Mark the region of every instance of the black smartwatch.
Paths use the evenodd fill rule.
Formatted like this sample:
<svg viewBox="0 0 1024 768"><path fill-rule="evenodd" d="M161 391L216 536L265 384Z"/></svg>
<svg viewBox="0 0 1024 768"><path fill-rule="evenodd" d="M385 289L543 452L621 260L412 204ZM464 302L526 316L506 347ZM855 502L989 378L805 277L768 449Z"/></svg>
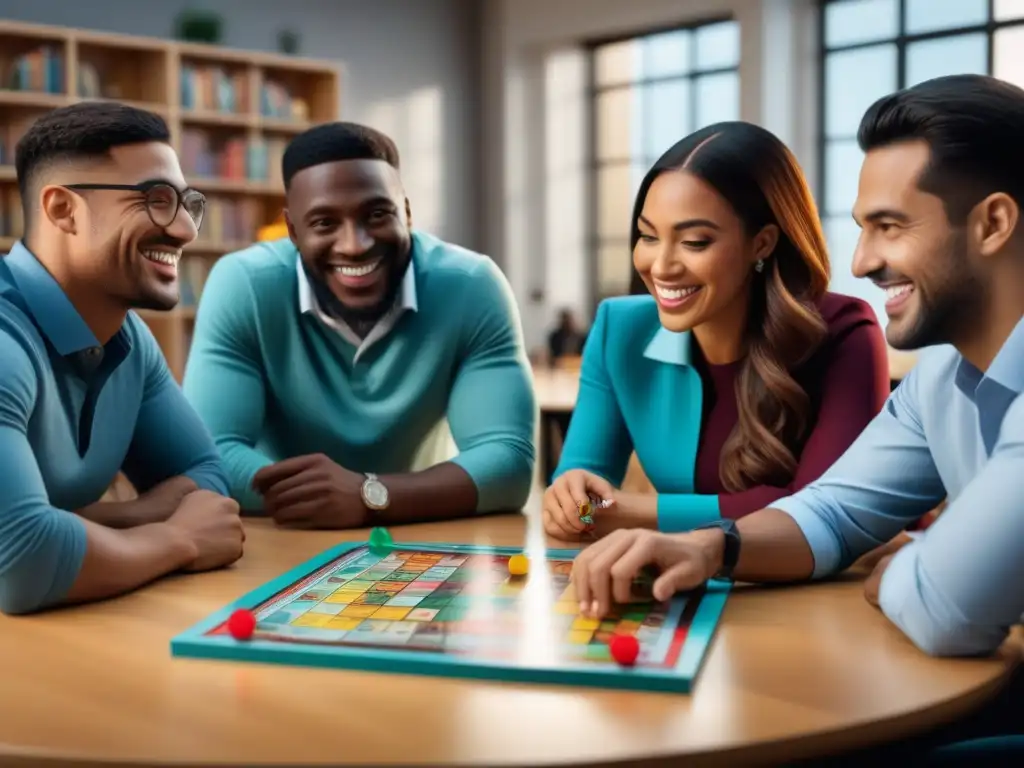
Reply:
<svg viewBox="0 0 1024 768"><path fill-rule="evenodd" d="M724 519L696 526L693 530L719 529L723 531L724 537L724 545L721 569L715 574L714 578L721 579L731 579L739 557L741 540L735 521L728 519Z"/></svg>

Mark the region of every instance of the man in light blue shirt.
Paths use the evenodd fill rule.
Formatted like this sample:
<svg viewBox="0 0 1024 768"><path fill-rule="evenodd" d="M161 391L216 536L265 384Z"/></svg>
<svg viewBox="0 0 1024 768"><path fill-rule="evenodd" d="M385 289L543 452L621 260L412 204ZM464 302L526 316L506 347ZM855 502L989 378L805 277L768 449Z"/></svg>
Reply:
<svg viewBox="0 0 1024 768"><path fill-rule="evenodd" d="M573 576L584 609L600 615L642 565L653 562L663 569L654 589L660 598L718 575L744 581L792 581L833 575L869 551L883 545L946 498L947 508L926 532L880 560L865 587L869 599L924 652L940 656L980 655L995 651L1024 613L1024 340L1024 141L1024 90L986 76L955 76L930 81L880 100L864 115L858 138L865 155L854 214L862 232L854 259L854 272L887 290L888 343L899 350L931 347L858 440L820 480L800 492L740 521L673 536L626 530L595 545L578 557Z"/></svg>

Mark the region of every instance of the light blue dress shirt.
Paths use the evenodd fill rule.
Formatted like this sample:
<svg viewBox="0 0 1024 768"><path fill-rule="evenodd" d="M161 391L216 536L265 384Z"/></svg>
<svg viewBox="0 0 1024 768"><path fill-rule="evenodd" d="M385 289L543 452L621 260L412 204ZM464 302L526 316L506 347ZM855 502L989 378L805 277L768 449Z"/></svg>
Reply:
<svg viewBox="0 0 1024 768"><path fill-rule="evenodd" d="M814 552L814 577L828 576L848 566L861 555L890 539L947 497L947 507L932 526L893 557L881 581L879 600L882 611L922 650L937 657L988 654L997 648L1024 613L1024 396L1024 322L1022 318L984 375L949 346L927 350L916 367L891 396L885 408L837 463L818 481L772 506L793 516Z"/></svg>

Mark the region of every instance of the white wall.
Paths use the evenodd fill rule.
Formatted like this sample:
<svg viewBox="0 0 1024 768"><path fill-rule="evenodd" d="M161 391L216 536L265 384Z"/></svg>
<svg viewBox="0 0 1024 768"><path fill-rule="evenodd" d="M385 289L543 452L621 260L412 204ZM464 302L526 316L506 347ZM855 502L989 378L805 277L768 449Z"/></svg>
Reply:
<svg viewBox="0 0 1024 768"><path fill-rule="evenodd" d="M276 50L278 33L283 29L295 29L302 37L300 55L343 62L346 72L341 101L344 118L369 123L391 135L399 144L405 166L404 175L413 204L416 223L470 247L480 247L478 204L479 136L479 3L475 0L179 0L97 0L88 3L69 0L0 0L0 18L167 38L172 37L175 17L185 8L206 8L224 16L224 45L255 50Z"/></svg>
<svg viewBox="0 0 1024 768"><path fill-rule="evenodd" d="M589 313L587 262L587 104L584 92L585 64L581 45L585 40L632 33L731 14L741 25L740 116L774 131L797 155L813 184L817 173L816 120L817 77L816 50L817 11L812 0L502 0L485 0L483 27L483 174L487 181L482 191L484 247L503 264L521 305L528 344L539 345L557 309L571 305L586 319Z"/></svg>

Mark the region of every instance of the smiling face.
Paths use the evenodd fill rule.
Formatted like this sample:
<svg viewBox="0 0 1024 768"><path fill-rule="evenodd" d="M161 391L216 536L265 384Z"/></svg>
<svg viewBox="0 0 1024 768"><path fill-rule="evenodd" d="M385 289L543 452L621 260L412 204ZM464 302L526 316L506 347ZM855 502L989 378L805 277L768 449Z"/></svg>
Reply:
<svg viewBox="0 0 1024 768"><path fill-rule="evenodd" d="M75 236L69 242L69 261L77 279L85 281L127 308L166 310L173 308L179 301L178 264L183 248L197 237L198 231L194 221L177 203L177 196L150 194L149 201L159 221L164 214L171 221L167 227L157 226L147 207L147 196L139 191L119 189L70 190L51 187L49 205L71 212ZM92 186L138 184L159 181L182 191L186 185L176 153L169 145L160 141L114 147L102 162L88 164L75 171L66 182ZM70 195L75 195L80 204L71 202Z"/></svg>
<svg viewBox="0 0 1024 768"><path fill-rule="evenodd" d="M733 318L741 328L745 317L754 264L771 250L771 233L760 233L755 237L748 236L742 221L726 200L705 181L686 171L670 171L659 174L648 190L637 225L639 236L633 255L635 268L657 302L661 324L670 331L682 332L723 317Z"/></svg>
<svg viewBox="0 0 1024 768"><path fill-rule="evenodd" d="M856 276L869 278L886 292L887 340L895 349L913 349L953 341L958 335L960 326L972 316L972 310L985 300L985 290L970 253L970 246L965 227L952 227L941 199L920 189L919 181L928 164L930 153L926 142L911 140L868 151L862 168L854 217L862 229L852 268Z"/></svg>
<svg viewBox="0 0 1024 768"><path fill-rule="evenodd" d="M302 170L293 177L289 188L287 218L290 235L300 251L307 274L329 290L345 314L367 319L378 317L389 308L399 289L411 256L410 213L397 170L386 162L374 160L347 160L319 165Z"/></svg>

